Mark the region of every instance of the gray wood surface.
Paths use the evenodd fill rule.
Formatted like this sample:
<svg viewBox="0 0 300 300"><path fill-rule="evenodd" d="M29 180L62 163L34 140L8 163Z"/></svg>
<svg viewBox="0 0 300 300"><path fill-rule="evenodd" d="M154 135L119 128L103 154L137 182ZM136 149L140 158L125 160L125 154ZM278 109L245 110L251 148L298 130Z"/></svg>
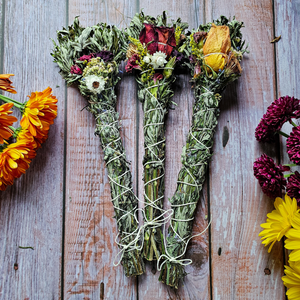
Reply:
<svg viewBox="0 0 300 300"><path fill-rule="evenodd" d="M300 2L289 0L239 0L191 0L187 1L145 0L94 0L44 1L1 0L0 5L0 37L1 53L0 72L14 74L13 81L18 93L12 98L22 101L33 91L41 91L50 85L58 99L58 116L50 130L49 138L39 151L29 170L11 187L0 193L0 300L81 299L150 299L241 299L262 300L285 299L282 281L284 258L282 243L277 243L270 255L259 241L260 224L266 221L266 214L273 209L272 202L263 195L252 171L253 161L264 152L276 159L287 161L283 140L277 146L261 145L255 141L254 130L267 107L278 96L289 95L299 97L299 35L297 30L299 22ZM157 15L166 10L172 19L180 17L189 23L191 28L224 15L244 21L245 27L242 31L249 45L250 52L242 63L244 73L237 83L231 85L223 95L220 118L215 138L214 152L203 194L198 206L194 229L195 234L207 227L207 215L211 214L212 222L210 229L203 235L192 240L186 256L193 259L193 264L186 268L188 275L179 290L175 291L157 281L160 272L152 273L153 265L147 264L147 273L138 278L125 278L122 266L113 267L113 261L118 251L114 240L117 232L107 175L99 140L94 134L95 121L88 111L82 109L87 103L75 87L66 88L50 55L52 48L51 38L56 39L56 31L72 23L76 15L84 27L101 22L126 27L135 13L142 9L146 14ZM118 109L122 123L121 135L131 167L134 189L140 198L143 194L142 165L143 151L142 108L136 97L136 84L133 76L124 72L118 88ZM193 98L188 75L179 75L173 100L179 105L169 113L167 123L165 207L175 190L177 174L180 168L181 149L185 142L190 123ZM271 39L281 34L282 38L276 45L270 44ZM229 139L224 146L223 137L225 131L229 131ZM272 275L265 275L264 268L269 268ZM35 250L18 247L30 246Z"/></svg>

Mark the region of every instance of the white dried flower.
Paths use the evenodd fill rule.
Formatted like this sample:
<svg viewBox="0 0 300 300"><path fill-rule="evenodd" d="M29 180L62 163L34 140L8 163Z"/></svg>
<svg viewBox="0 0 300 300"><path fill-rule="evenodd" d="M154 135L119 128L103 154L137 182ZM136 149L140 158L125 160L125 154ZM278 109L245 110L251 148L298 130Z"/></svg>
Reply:
<svg viewBox="0 0 300 300"><path fill-rule="evenodd" d="M167 64L167 59L166 61L167 56L166 54L160 51L156 52L152 55L151 63L150 64L154 67L152 68L156 69L160 67L163 67L166 62Z"/></svg>
<svg viewBox="0 0 300 300"><path fill-rule="evenodd" d="M92 92L95 94L97 94L101 93L104 89L105 85L105 81L103 77L101 75L100 77L95 75L89 75L84 78L86 83L87 88Z"/></svg>
<svg viewBox="0 0 300 300"><path fill-rule="evenodd" d="M151 61L152 56L147 54L143 59L144 62L149 64Z"/></svg>

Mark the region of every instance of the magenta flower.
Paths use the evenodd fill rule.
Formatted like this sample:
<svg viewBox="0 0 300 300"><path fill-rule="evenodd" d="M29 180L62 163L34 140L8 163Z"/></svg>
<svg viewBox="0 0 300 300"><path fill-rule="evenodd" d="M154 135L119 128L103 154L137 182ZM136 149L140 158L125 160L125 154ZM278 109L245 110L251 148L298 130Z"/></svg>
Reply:
<svg viewBox="0 0 300 300"><path fill-rule="evenodd" d="M83 73L81 69L76 65L73 65L71 68L70 72L72 73L70 74L74 74L81 75Z"/></svg>
<svg viewBox="0 0 300 300"><path fill-rule="evenodd" d="M262 119L258 125L255 131L255 136L258 141L263 142L270 142L274 141L274 137L275 133L281 130L283 124L288 121L291 122L291 118L300 118L300 104L299 100L293 97L285 96L287 97L281 97L273 102L268 108Z"/></svg>
<svg viewBox="0 0 300 300"><path fill-rule="evenodd" d="M153 77L153 80L156 85L156 81L162 80L164 78L163 75L164 74L159 73L155 73Z"/></svg>
<svg viewBox="0 0 300 300"><path fill-rule="evenodd" d="M290 160L299 165L300 165L300 126L296 127L293 127L292 131L287 139L286 143L287 145L287 152L289 156Z"/></svg>
<svg viewBox="0 0 300 300"><path fill-rule="evenodd" d="M254 172L254 176L257 178L262 189L265 194L273 198L282 196L282 189L284 189L286 185L286 180L283 175L283 172L289 170L289 167L283 167L282 165L276 166L273 159L269 157L265 154L264 154L254 162L253 168Z"/></svg>
<svg viewBox="0 0 300 300"><path fill-rule="evenodd" d="M300 173L296 171L295 172L295 173L291 175L288 179L288 182L286 188L288 196L292 197L290 198L295 198L297 201L299 205L300 203Z"/></svg>
<svg viewBox="0 0 300 300"><path fill-rule="evenodd" d="M85 60L89 61L92 57L92 55L84 55L80 57L79 60L81 61L85 61Z"/></svg>
<svg viewBox="0 0 300 300"><path fill-rule="evenodd" d="M131 73L133 69L141 69L140 65L138 64L139 60L139 58L138 54L135 54L131 56L128 61L126 66L125 67L126 72L127 72Z"/></svg>

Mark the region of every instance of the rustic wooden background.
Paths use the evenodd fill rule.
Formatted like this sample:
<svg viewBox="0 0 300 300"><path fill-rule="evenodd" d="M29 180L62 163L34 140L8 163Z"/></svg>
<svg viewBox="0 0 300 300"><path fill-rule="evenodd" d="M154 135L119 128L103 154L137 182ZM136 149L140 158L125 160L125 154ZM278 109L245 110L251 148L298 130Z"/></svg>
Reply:
<svg viewBox="0 0 300 300"><path fill-rule="evenodd" d="M285 299L285 291L281 280L284 262L283 243L277 243L270 255L259 240L260 223L265 222L266 214L272 210L272 201L264 196L252 173L252 162L264 152L281 161L287 160L282 146L272 147L258 144L254 137L254 130L267 107L277 96L292 95L300 97L300 74L299 44L300 0L294 0L121 0L51 0L0 0L0 40L1 50L0 73L15 73L13 80L18 92L13 98L24 101L31 92L51 86L58 99L58 116L50 131L50 135L26 174L0 195L0 299L19 300L38 299L144 299ZM193 259L193 264L186 268L189 273L180 289L176 292L157 281L159 273L153 274L151 264L147 268L147 274L138 278L125 278L122 266L113 267L113 260L118 250L114 242L116 227L106 171L98 138L94 136L94 119L85 109L85 101L74 87L67 88L50 56L52 45L50 38L56 39L56 30L72 23L75 16L79 15L81 24L87 26L102 21L124 27L129 24L131 17L142 8L146 14L157 15L166 10L171 18L180 17L189 23L191 28L223 15L245 21L243 33L249 45L250 53L242 63L244 72L241 78L227 89L221 104L221 114L215 138L214 153L202 199L199 203L194 231L200 233L207 225L206 215L212 215L212 225L204 235L191 241L187 256ZM135 191L142 197L142 168L143 144L141 104L136 101L136 86L133 76L124 74L118 89L119 102L118 107L123 126L122 137L131 164ZM188 75L181 75L178 79L174 100L179 106L170 112L167 125L166 200L175 190L175 179L180 166L181 148L185 141L190 121L193 99ZM276 45L269 43L277 35L283 36ZM271 275L265 275L264 268L269 268ZM229 140L224 138L229 132Z"/></svg>

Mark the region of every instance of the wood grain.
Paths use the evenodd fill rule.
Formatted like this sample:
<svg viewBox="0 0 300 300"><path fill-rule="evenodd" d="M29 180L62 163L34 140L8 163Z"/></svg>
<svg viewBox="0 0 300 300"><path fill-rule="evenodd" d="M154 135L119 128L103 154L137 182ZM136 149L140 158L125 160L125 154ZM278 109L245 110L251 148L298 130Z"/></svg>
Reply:
<svg viewBox="0 0 300 300"><path fill-rule="evenodd" d="M94 136L95 123L92 114L82 109L86 104L85 100L75 88L68 88L67 173L65 240L65 254L64 293L65 299L130 299L136 299L136 278L126 278L121 265L114 267L113 262L119 250L115 242L117 231L113 207L111 201L110 188L106 172L103 156L98 137ZM99 22L106 22L110 24L118 24L125 27L126 17L134 9L134 5L128 1L123 4L117 1L104 1L100 2L88 1L69 1L69 23L73 22L75 16L80 15L80 23L84 26L90 26ZM136 122L135 94L133 80L124 75L118 87L118 110L123 123L122 134L123 142L128 158L132 163L133 180L135 180Z"/></svg>
<svg viewBox="0 0 300 300"><path fill-rule="evenodd" d="M275 81L274 50L270 41L273 36L273 24L272 1L231 1L230 5L218 0L206 1L206 22L211 21L221 15L235 17L245 23L245 27L242 31L249 46L250 53L246 57L242 64L244 71L238 82L230 86L224 95L221 105L221 113L215 139L214 154L210 168L210 204L212 216L211 237L212 281L212 291L213 299L284 299L284 288L281 282L283 257L282 250L282 244L278 243L271 254L267 254L267 249L263 247L258 236L261 223L265 222L267 213L273 209L272 201L264 196L252 172L253 161L265 152L275 158L278 153L270 147L259 145L254 136L255 128L266 109L271 99L275 97ZM224 130L228 130L229 136L227 144L223 147L222 138ZM271 271L271 275L265 275L264 270L267 266Z"/></svg>
<svg viewBox="0 0 300 300"><path fill-rule="evenodd" d="M42 91L50 85L53 89L53 93L58 99L58 116L50 129L49 138L38 152L29 169L20 179L16 180L14 186L10 187L0 194L0 299L60 299L61 290L60 286L61 280L63 189L64 118L65 89L63 80L58 75L50 55L52 44L50 37L55 35L56 27L65 23L65 4L55 0L50 3L39 0L32 0L29 5L22 1L6 1L2 11L5 15L3 19L4 33L3 73L14 73L13 82L18 92L13 98L24 103L29 93L36 91ZM20 246L31 246L35 250L18 248ZM60 7L59 11L53 9L53 7Z"/></svg>
<svg viewBox="0 0 300 300"><path fill-rule="evenodd" d="M284 258L282 243L277 243L269 255L258 237L261 223L265 222L267 213L273 210L272 200L264 196L252 172L252 164L263 152L282 162L287 162L284 138L276 146L259 144L254 137L254 130L266 109L277 96L288 95L300 98L299 76L300 61L298 53L299 37L297 27L300 20L300 1L274 0L274 12L271 0L229 0L177 0L172 2L164 0L41 1L0 0L0 31L1 59L0 68L3 73L14 73L13 81L19 94L10 96L23 102L31 92L51 86L58 99L59 112L47 141L39 151L29 170L0 196L0 300L39 299L110 299L198 299L252 299L285 299L282 281ZM248 43L250 52L242 63L244 73L237 83L231 85L224 94L208 181L199 204L194 229L195 233L201 232L207 225L206 216L211 212L212 224L209 232L192 240L186 257L193 259L193 264L186 268L188 275L177 292L158 282L158 272L153 275L151 265L147 265L147 273L137 279L124 277L122 266L113 267L113 261L119 249L114 241L117 231L103 155L98 138L94 136L94 119L84 108L86 103L75 87L66 88L50 55L52 44L50 38L56 38L56 31L73 22L75 16L79 15L82 26L90 26L102 21L124 27L129 25L130 19L141 8L145 13L155 16L166 10L171 18L180 17L194 28L200 23L209 22L220 15L235 16L245 22L244 36ZM169 112L167 123L165 208L169 208L167 199L175 192L177 174L181 166L180 157L190 123L193 98L188 74L178 76L173 101L179 105ZM142 109L136 98L136 86L133 75L124 73L118 88L118 110L123 123L121 133L133 175L133 185L139 196L143 196L142 166L143 148ZM275 36L281 35L281 39L275 46L269 43ZM265 275L264 268L270 268L271 275ZM285 125L283 130L287 132L291 129ZM18 247L30 246L35 250Z"/></svg>
<svg viewBox="0 0 300 300"><path fill-rule="evenodd" d="M300 76L299 71L300 65L300 61L298 53L298 47L300 40L298 33L296 29L300 20L300 1L287 1L281 2L276 0L274 5L275 11L275 36L281 35L281 40L275 44L276 53L277 81L277 93L278 97L287 96L285 95L293 96L299 99L300 97L300 89L299 84ZM286 151L286 138L281 137L281 163L291 163ZM292 125L287 123L283 126L282 130L288 134L292 131ZM299 166L292 170L299 170ZM299 125L299 120L295 122Z"/></svg>
<svg viewBox="0 0 300 300"><path fill-rule="evenodd" d="M171 289L162 283L158 282L159 272L153 273L156 268L156 264L147 263L147 274L139 279L139 298L144 299L154 299L158 298L165 299L210 299L209 292L209 242L208 231L205 234L192 240L187 252L187 258L193 258L193 264L186 268L188 274L179 290L175 290ZM171 208L168 199L173 196L176 189L176 181L178 173L181 167L181 156L182 148L185 143L190 124L194 99L189 81L191 75L180 75L177 79L175 85L175 94L172 100L179 105L175 106L175 110L170 110L166 122L166 134L165 193L165 198L164 205L165 209ZM152 1L141 0L139 5L145 14L154 16L155 17L166 10L169 18L175 20L179 17L185 22L189 22L189 29L196 27L203 22L202 1L191 1L183 2L179 1L171 3L168 1L160 1L153 5ZM143 126L143 113L140 105L139 146L139 171L138 175L139 179L139 197L143 199L143 172L142 161L144 153ZM198 207L197 215L194 227L197 233L202 232L208 223L204 219L207 214L207 197L203 197ZM204 195L206 194L206 190L204 190Z"/></svg>

